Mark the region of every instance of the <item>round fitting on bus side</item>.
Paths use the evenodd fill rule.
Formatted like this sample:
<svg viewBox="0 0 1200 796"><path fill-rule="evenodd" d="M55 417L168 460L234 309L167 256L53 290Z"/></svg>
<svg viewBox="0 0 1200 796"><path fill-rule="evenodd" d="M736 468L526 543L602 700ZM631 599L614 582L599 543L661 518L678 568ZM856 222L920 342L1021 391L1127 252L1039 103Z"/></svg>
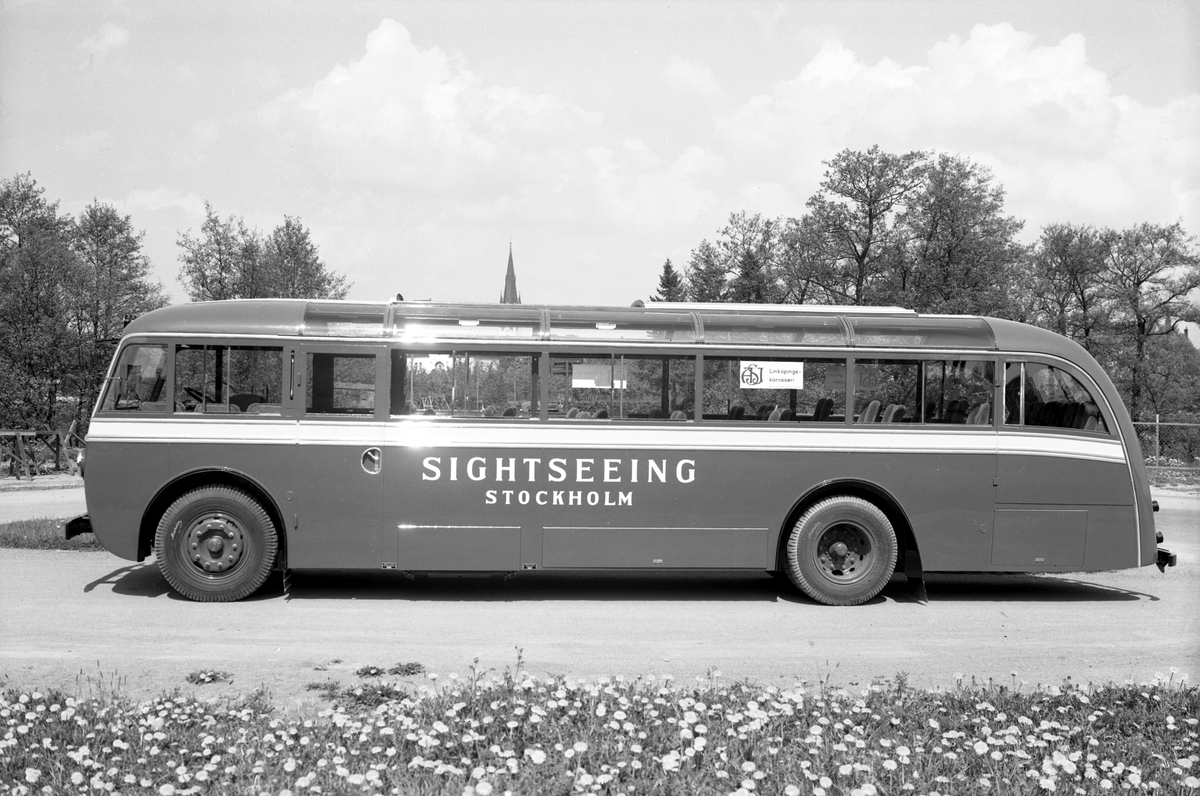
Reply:
<svg viewBox="0 0 1200 796"><path fill-rule="evenodd" d="M829 605L855 605L871 600L888 583L895 567L897 556L897 541L893 527L883 511L871 502L857 497L842 495L823 499L806 510L792 528L787 541L785 569L794 585L816 601Z"/></svg>
<svg viewBox="0 0 1200 796"><path fill-rule="evenodd" d="M275 559L278 543L275 527L260 503L243 490L224 486L212 486L191 490L175 500L164 513L157 527L155 546L157 563L164 577L173 589L183 596L196 601L232 601L242 599L257 590L267 578Z"/></svg>

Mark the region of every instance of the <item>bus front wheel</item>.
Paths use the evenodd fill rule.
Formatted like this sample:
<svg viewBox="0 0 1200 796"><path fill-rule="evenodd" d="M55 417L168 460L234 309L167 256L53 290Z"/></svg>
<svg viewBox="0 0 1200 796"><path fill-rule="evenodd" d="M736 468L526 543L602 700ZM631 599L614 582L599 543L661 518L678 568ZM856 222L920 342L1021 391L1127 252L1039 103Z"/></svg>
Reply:
<svg viewBox="0 0 1200 796"><path fill-rule="evenodd" d="M897 562L897 542L894 530L886 515L874 504L861 498L843 495L823 499L808 508L795 523L787 541L785 569L793 584L816 601L829 605L857 605L871 599L888 583Z"/></svg>
<svg viewBox="0 0 1200 796"><path fill-rule="evenodd" d="M278 545L275 527L259 502L242 490L225 486L212 486L194 489L177 498L164 513L157 526L155 548L158 566L170 586L181 595L192 600L206 602L224 602L242 599L257 590L267 578L274 563Z"/></svg>

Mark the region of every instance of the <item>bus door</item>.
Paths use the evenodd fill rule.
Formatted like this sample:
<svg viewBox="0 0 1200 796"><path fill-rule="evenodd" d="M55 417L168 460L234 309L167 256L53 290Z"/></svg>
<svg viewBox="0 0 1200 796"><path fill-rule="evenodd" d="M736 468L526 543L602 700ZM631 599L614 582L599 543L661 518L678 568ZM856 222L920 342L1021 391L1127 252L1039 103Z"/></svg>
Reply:
<svg viewBox="0 0 1200 796"><path fill-rule="evenodd" d="M289 532L289 565L296 568L379 568L379 536L384 481L382 443L387 407L382 405L385 388L385 350L375 345L302 344L295 352L291 383L300 412L295 467L296 527Z"/></svg>
<svg viewBox="0 0 1200 796"><path fill-rule="evenodd" d="M540 534L531 535L528 504L523 512L503 509L502 487L510 487L510 503L516 504L514 481L529 470L521 449L499 447L523 440L522 426L538 422L538 354L497 354L486 351L419 352L394 349L389 354L391 423L388 427L384 455L384 517L382 533L382 567L416 571L513 571L540 561Z"/></svg>

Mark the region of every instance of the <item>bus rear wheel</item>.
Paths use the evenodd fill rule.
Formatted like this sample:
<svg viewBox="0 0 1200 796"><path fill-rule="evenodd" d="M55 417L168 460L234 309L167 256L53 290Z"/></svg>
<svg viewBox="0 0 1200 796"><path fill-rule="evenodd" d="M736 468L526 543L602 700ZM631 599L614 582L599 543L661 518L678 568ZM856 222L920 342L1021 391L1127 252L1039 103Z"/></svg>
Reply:
<svg viewBox="0 0 1200 796"><path fill-rule="evenodd" d="M276 529L260 503L242 490L225 486L212 486L194 489L177 498L164 513L157 526L155 548L158 566L170 586L181 595L192 600L204 602L226 602L239 600L255 592L267 579L275 560L278 544Z"/></svg>
<svg viewBox="0 0 1200 796"><path fill-rule="evenodd" d="M894 570L897 557L897 541L893 527L884 512L871 502L857 497L843 495L826 498L809 507L796 522L789 535L786 548L785 569L793 584L814 600L829 605L858 605L876 596L888 582Z"/></svg>

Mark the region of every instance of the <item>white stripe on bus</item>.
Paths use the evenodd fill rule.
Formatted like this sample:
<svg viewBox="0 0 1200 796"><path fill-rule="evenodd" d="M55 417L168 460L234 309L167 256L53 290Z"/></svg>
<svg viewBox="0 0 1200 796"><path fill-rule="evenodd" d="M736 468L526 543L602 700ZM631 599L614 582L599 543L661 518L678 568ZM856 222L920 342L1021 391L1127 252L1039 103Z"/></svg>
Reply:
<svg viewBox="0 0 1200 796"><path fill-rule="evenodd" d="M919 430L845 427L788 429L702 424L684 427L555 423L504 424L428 422L398 423L371 421L355 422L228 419L199 420L94 420L88 441L194 444L280 444L428 448L517 448L752 451L773 452L815 452L971 454L994 454L1054 457L1125 463L1124 449L1118 440L1033 432L999 432L983 427L977 430L923 428Z"/></svg>

